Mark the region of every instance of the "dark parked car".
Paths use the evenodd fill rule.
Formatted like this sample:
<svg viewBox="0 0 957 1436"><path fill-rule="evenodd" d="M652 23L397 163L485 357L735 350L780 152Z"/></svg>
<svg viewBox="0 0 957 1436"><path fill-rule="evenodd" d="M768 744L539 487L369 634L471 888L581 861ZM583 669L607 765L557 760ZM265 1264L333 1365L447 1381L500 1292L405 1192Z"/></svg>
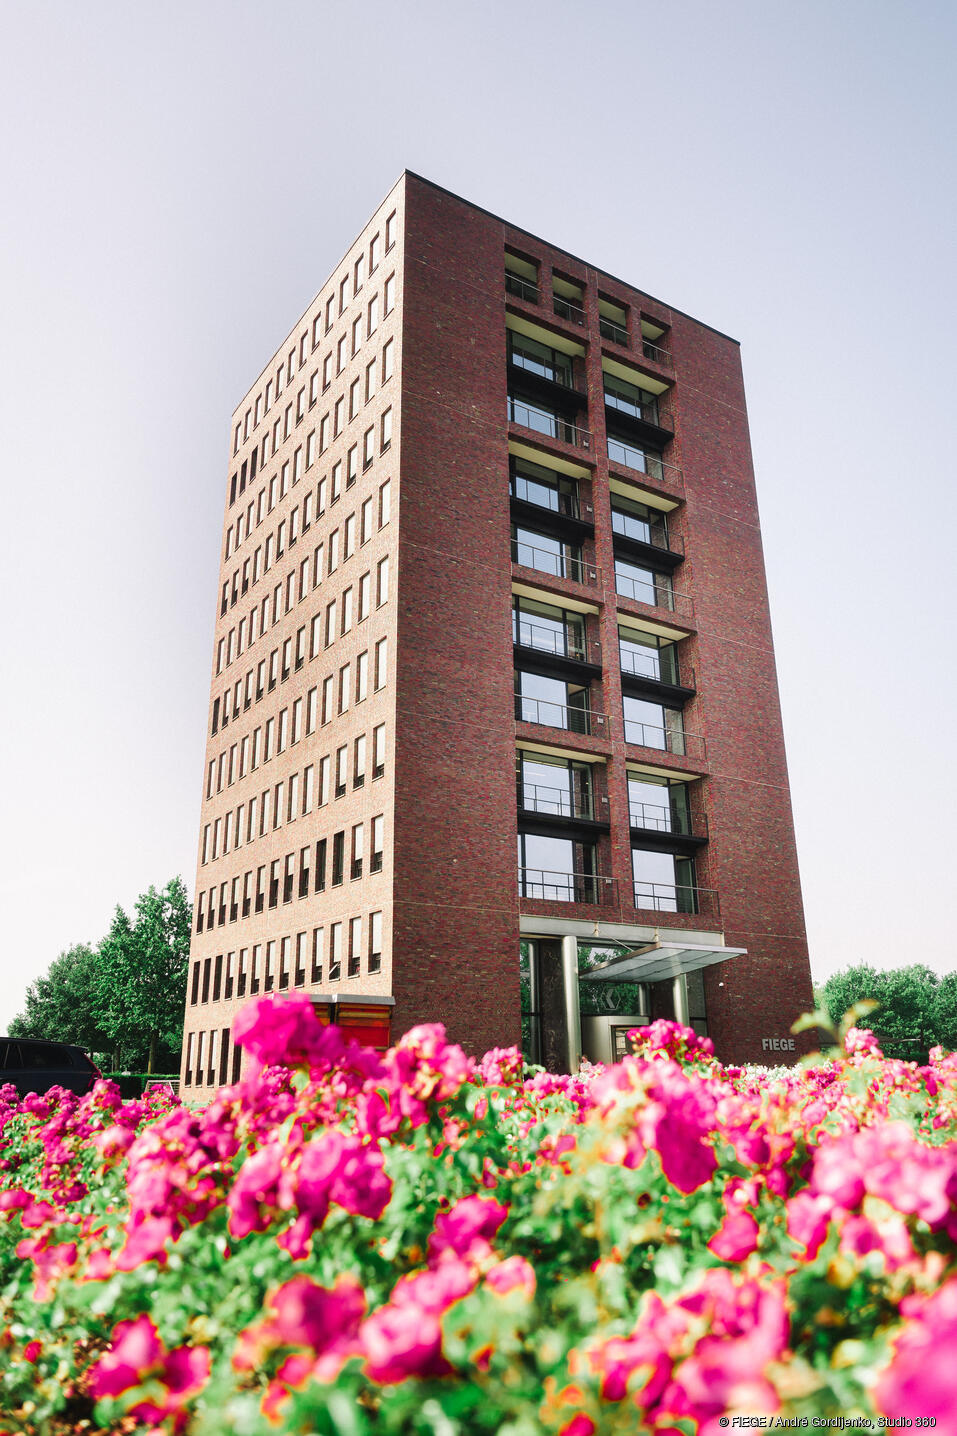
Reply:
<svg viewBox="0 0 957 1436"><path fill-rule="evenodd" d="M31 1092L45 1092L53 1086L62 1086L78 1094L88 1092L101 1074L82 1048L62 1043L0 1037L0 1085L11 1082L21 1095Z"/></svg>

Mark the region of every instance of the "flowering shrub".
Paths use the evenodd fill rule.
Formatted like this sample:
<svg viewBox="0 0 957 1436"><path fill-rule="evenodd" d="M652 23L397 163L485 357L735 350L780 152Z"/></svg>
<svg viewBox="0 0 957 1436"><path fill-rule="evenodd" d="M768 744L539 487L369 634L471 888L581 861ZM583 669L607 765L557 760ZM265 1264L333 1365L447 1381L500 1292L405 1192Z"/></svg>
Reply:
<svg viewBox="0 0 957 1436"><path fill-rule="evenodd" d="M0 1089L0 1432L58 1436L85 1431L183 1436L395 1433L716 1436L722 1417L935 1417L939 1430L957 1430L957 1394L948 1359L957 1356L957 1056L934 1052L927 1067L884 1059L869 1033L852 1028L837 1058L773 1074L720 1067L707 1043L669 1022L635 1033L631 1057L572 1077L526 1072L518 1052L497 1050L475 1064L435 1026L416 1027L382 1056L319 1024L307 998L267 996L246 1006L233 1029L253 1060L251 1074L196 1111L162 1094L127 1103L103 1080L84 1098L60 1090L19 1100L11 1087Z"/></svg>

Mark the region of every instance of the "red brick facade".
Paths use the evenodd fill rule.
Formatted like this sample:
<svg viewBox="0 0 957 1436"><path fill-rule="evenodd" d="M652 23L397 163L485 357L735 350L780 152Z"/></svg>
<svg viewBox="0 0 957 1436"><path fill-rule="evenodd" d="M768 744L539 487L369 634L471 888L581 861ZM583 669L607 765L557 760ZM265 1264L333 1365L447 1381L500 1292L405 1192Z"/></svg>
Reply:
<svg viewBox="0 0 957 1436"><path fill-rule="evenodd" d="M291 939L362 922L359 961L336 975L288 970L285 985L350 1000L394 998L394 1030L436 1019L472 1051L519 1040L518 933L555 937L557 924L603 923L602 933L634 944L637 932L702 935L748 953L705 972L707 1023L722 1058L762 1061L762 1039L786 1037L793 1018L811 1006L810 981L738 344L415 176L406 173L233 416L229 480L259 451L259 471L242 494L227 491L226 530L234 533L220 569L226 607L218 609L197 890L198 1001L188 994L184 1071L201 1032L226 1029L238 1003L239 956ZM589 763L595 820L586 828L597 874L568 901L518 892L516 832L537 823L516 807L516 747ZM588 665L580 665L592 715L588 734L536 720L514 706L512 594L577 615ZM636 905L631 848L656 842L629 823L628 772L686 777L696 844L694 912ZM626 742L621 694L637 690L619 661L619 622L677 643L685 739L675 752ZM510 562L510 521L535 522L509 495L509 449L578 484L580 559L562 560L563 577L525 548ZM507 362L506 328L567 355L565 414L555 438L506 416L508 386L529 378ZM617 494L667 513L671 590L616 592L616 556L634 562L612 520L612 484ZM274 714L333 680L349 665L350 703L247 771L228 754ZM658 393L644 472L608 456L603 371ZM239 620L323 544L322 577L301 585L241 654L219 667ZM283 783L283 820L212 859L205 829L242 808ZM285 863L292 853L293 886L259 912L220 908L221 886ZM298 537L272 569L242 590L243 564L298 507ZM306 628L305 658L261 700L254 695L259 664ZM251 528L237 518L300 449L299 474ZM315 891L316 846L344 832L347 872ZM335 796L335 753L367 737L366 773ZM213 733L214 704L252 669L254 698ZM387 679L359 696L356 664L387 640ZM359 581L389 559L388 595L358 618ZM202 998L204 962L232 958L232 995ZM332 788L305 808L302 772L329 756ZM354 478L332 502L329 486L337 462L346 474L355 445ZM385 847L378 870L370 871L371 824L378 816ZM371 913L381 914L381 962L370 962ZM372 730L385 725L382 771L373 774ZM281 364L284 393L255 420ZM372 499L378 519L360 543L362 505ZM360 871L349 863L353 830L362 827ZM326 643L326 608L337 599L335 640ZM344 588L353 590L350 628L341 633ZM353 549L343 558L345 519L354 513ZM378 523L381 486L390 483L387 523ZM542 670L541 654L515 651L518 663ZM505 249L520 276L505 293ZM309 535L301 531L305 494L311 493ZM299 859L309 850L308 882L303 892ZM328 413L328 444L319 449L320 421ZM288 808L288 784L295 778L297 812ZM327 572L333 531L339 564ZM390 274L393 308L383 313ZM306 435L317 434L305 467ZM383 378L390 339L392 376ZM309 643L315 620L324 641Z"/></svg>

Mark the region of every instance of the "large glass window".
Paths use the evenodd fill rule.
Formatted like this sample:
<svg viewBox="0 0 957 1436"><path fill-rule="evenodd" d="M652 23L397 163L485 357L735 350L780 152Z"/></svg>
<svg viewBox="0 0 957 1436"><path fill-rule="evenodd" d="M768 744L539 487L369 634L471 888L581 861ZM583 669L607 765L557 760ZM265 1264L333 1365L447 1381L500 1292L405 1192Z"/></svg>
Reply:
<svg viewBox="0 0 957 1436"><path fill-rule="evenodd" d="M595 878L595 850L593 846L565 838L519 833L518 838L518 863L521 894L527 897L566 902L594 902L598 900L599 886Z"/></svg>
<svg viewBox="0 0 957 1436"><path fill-rule="evenodd" d="M691 859L664 852L633 848L632 857L635 903L636 907L658 911L697 912L697 899L693 863Z"/></svg>
<svg viewBox="0 0 957 1436"><path fill-rule="evenodd" d="M623 673L673 684L679 683L679 674L676 643L652 633L619 626L620 665Z"/></svg>
<svg viewBox="0 0 957 1436"><path fill-rule="evenodd" d="M688 784L653 775L628 772L629 817L631 828L649 831L687 834L691 831Z"/></svg>
<svg viewBox="0 0 957 1436"><path fill-rule="evenodd" d="M508 330L508 356L512 364L531 373L568 387L572 386L572 362L570 356L525 335Z"/></svg>
<svg viewBox="0 0 957 1436"><path fill-rule="evenodd" d="M649 748L681 754L685 751L684 735L681 710L626 694L623 698L624 733L626 742Z"/></svg>
<svg viewBox="0 0 957 1436"><path fill-rule="evenodd" d="M665 549L669 548L667 521L664 513L614 492L611 497L612 525L615 532L631 539Z"/></svg>
<svg viewBox="0 0 957 1436"><path fill-rule="evenodd" d="M593 814L591 770L590 765L549 755L520 751L517 755L517 779L519 807L526 811L561 817L591 818Z"/></svg>
<svg viewBox="0 0 957 1436"><path fill-rule="evenodd" d="M628 382L612 374L604 372L604 395L606 407L614 409L638 419L657 424L658 420L658 401L653 393L641 387Z"/></svg>
<svg viewBox="0 0 957 1436"><path fill-rule="evenodd" d="M584 622L581 615L530 599L515 597L513 609L513 642L521 646L576 659L585 659L587 655L584 632Z"/></svg>
<svg viewBox="0 0 957 1436"><path fill-rule="evenodd" d="M512 529L512 562L563 578L568 578L578 582L583 582L582 552L580 545L513 524Z"/></svg>
<svg viewBox="0 0 957 1436"><path fill-rule="evenodd" d="M516 673L516 717L521 721L539 724L585 734L589 732L588 690L583 686L539 674L520 671Z"/></svg>
<svg viewBox="0 0 957 1436"><path fill-rule="evenodd" d="M670 575L658 573L635 563L618 558L615 562L616 592L621 595L640 602L666 608L670 610L674 607L673 589Z"/></svg>
<svg viewBox="0 0 957 1436"><path fill-rule="evenodd" d="M510 467L510 490L513 497L557 513L577 518L579 514L578 494L576 481L547 468L524 459L512 457Z"/></svg>

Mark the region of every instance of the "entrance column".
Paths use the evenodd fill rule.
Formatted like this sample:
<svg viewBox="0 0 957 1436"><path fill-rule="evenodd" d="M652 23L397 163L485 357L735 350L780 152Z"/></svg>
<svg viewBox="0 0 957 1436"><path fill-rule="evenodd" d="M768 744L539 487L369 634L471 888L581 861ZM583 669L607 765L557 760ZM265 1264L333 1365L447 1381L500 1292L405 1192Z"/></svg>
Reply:
<svg viewBox="0 0 957 1436"><path fill-rule="evenodd" d="M562 961L567 1049L567 1069L570 1074L579 1071L582 1051L578 958L578 941L575 935L567 935L562 938Z"/></svg>
<svg viewBox="0 0 957 1436"><path fill-rule="evenodd" d="M686 975L680 974L673 978L673 1000L675 1021L685 1026L690 1026L689 1006Z"/></svg>

